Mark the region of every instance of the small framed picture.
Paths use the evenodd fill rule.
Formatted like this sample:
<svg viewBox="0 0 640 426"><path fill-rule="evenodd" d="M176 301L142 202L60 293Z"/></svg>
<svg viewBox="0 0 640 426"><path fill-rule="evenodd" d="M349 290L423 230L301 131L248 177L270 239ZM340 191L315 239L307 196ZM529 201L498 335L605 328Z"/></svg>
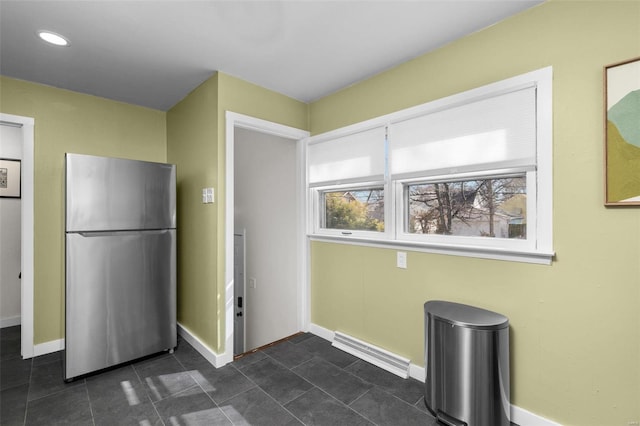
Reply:
<svg viewBox="0 0 640 426"><path fill-rule="evenodd" d="M21 198L21 164L20 160L10 159L0 159L0 197L11 198Z"/></svg>
<svg viewBox="0 0 640 426"><path fill-rule="evenodd" d="M640 57L604 67L605 129L604 169L605 197L605 206L640 206Z"/></svg>

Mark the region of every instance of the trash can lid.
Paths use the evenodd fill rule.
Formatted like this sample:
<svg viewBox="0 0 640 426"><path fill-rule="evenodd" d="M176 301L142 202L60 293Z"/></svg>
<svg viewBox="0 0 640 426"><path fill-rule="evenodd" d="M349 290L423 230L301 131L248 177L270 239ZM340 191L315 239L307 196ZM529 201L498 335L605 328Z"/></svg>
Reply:
<svg viewBox="0 0 640 426"><path fill-rule="evenodd" d="M487 310L467 305L451 302L433 300L435 301L429 301L424 304L424 311L426 316L434 317L451 324L463 327L478 329L500 329L508 326L508 318L503 315Z"/></svg>

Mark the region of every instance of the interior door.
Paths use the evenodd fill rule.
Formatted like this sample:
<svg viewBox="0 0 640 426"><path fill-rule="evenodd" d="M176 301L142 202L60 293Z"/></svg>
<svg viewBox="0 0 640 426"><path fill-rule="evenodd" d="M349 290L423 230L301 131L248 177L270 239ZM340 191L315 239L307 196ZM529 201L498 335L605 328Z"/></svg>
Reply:
<svg viewBox="0 0 640 426"><path fill-rule="evenodd" d="M298 154L296 140L263 133L248 129L236 128L234 132L234 231L242 231L245 235L245 294L247 301L244 308L245 334L245 351L251 350L292 335L301 330L299 321L300 297L300 267L302 260L300 253L300 243L301 235L297 226L301 215L300 204L302 193L299 187Z"/></svg>
<svg viewBox="0 0 640 426"><path fill-rule="evenodd" d="M234 320L234 355L238 355L245 352L245 307L246 303L245 294L245 233L234 233L234 283L235 307L234 311L235 315Z"/></svg>

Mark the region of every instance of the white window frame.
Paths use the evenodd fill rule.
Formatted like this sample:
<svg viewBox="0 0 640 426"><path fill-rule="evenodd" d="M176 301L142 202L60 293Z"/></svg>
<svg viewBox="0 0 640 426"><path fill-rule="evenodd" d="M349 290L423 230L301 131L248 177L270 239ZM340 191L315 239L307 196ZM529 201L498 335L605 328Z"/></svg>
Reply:
<svg viewBox="0 0 640 426"><path fill-rule="evenodd" d="M383 125L392 127L394 123L479 99L511 91L523 86L534 85L536 89L536 166L534 170L513 168L433 176L419 176L396 180L386 172L384 182L359 182L350 184L313 187L307 184L308 234L310 239L425 252L541 264L551 264L554 254L553 248L552 219L553 210L552 157L552 67L547 67L478 88L339 129L309 138L306 143L317 143ZM428 234L410 234L404 231L404 186L409 183L466 178L490 177L514 172L525 173L527 181L527 240L499 238L448 236ZM373 184L385 187L385 232L355 231L349 233L321 228L320 194L326 191L350 189Z"/></svg>
<svg viewBox="0 0 640 426"><path fill-rule="evenodd" d="M425 178L416 178L408 180L394 180L396 209L398 213L396 219L396 233L398 242L404 241L408 243L417 242L440 245L452 245L464 247L483 247L497 249L530 250L535 249L536 223L535 200L531 200L527 195L527 239L509 239L493 237L481 237L450 235L408 233L405 229L407 214L407 204L405 186L411 184L432 183L436 182L498 178L510 175L524 175L526 180L527 192L535 185L535 172L515 169L505 170L492 170L475 173L455 174ZM528 225L531 220L531 226Z"/></svg>
<svg viewBox="0 0 640 426"><path fill-rule="evenodd" d="M388 240L392 237L387 221L387 215L390 210L388 206L389 198L389 186L383 181L373 181L354 184L338 185L312 188L314 206L312 210L314 215L313 222L313 235L322 235L332 237L341 237L367 239L377 240L375 239ZM371 188L374 187L382 187L384 192L385 231L372 231L349 229L341 229L327 228L322 226L324 219L323 217L325 213L324 206L323 194L327 192L354 191Z"/></svg>

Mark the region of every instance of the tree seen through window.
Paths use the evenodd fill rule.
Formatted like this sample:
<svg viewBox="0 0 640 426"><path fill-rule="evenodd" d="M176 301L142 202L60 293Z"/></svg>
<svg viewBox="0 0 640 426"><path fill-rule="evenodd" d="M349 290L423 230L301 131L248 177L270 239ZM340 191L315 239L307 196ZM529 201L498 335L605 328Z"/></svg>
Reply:
<svg viewBox="0 0 640 426"><path fill-rule="evenodd" d="M510 238L526 239L526 181L524 176L494 178L460 181L412 184L407 186L408 195L409 215L406 226L409 233Z"/></svg>
<svg viewBox="0 0 640 426"><path fill-rule="evenodd" d="M333 229L373 231L384 232L384 192L382 188L371 188L369 189L363 189L327 192L324 193L325 210L325 228Z"/></svg>

